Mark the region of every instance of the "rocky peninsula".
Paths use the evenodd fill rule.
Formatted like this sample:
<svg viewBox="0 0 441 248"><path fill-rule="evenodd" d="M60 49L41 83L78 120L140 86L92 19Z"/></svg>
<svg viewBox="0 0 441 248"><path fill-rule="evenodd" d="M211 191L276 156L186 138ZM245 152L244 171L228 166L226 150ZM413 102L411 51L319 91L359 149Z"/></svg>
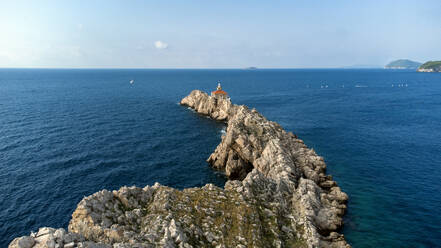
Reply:
<svg viewBox="0 0 441 248"><path fill-rule="evenodd" d="M103 190L81 200L73 214L67 232L63 229L41 228L37 233L14 239L8 247L187 247L349 247L343 236L337 232L342 225L342 217L346 209L347 196L325 172L326 166L324 160L292 133L286 131L278 124L268 120L254 109L233 104L228 98L217 98L195 89L181 101L181 105L187 106L201 114L210 116L214 120L225 122L227 126L226 133L217 147L207 160L214 168L224 171L229 179L223 188L208 184L199 188L189 188L182 191L158 184L142 188L134 187L123 187L116 191Z"/></svg>

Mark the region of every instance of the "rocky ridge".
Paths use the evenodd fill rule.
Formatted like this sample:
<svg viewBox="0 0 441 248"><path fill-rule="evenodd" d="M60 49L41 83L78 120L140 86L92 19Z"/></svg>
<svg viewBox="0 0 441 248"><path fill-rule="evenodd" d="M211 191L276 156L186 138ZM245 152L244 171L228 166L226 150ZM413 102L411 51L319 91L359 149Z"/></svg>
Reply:
<svg viewBox="0 0 441 248"><path fill-rule="evenodd" d="M201 114L207 115L216 120L227 122L227 130L221 142L207 161L216 169L223 170L229 179L223 189L210 184L200 188L189 188L182 191L157 184L143 188L133 187L123 187L117 191L104 190L84 198L78 205L72 216L67 232L63 229L41 228L37 233L14 239L8 247L175 247L349 247L343 236L337 232L342 225L342 217L346 208L347 196L325 172L326 166L323 159L293 134L285 131L279 124L268 120L255 110L232 104L229 99L214 98L201 91L195 90L180 102Z"/></svg>

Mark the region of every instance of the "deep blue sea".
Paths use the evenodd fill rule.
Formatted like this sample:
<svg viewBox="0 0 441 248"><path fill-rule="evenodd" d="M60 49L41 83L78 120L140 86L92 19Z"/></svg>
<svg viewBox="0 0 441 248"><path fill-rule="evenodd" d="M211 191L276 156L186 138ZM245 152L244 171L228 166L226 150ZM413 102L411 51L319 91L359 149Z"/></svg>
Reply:
<svg viewBox="0 0 441 248"><path fill-rule="evenodd" d="M325 158L330 172L350 198L343 232L352 247L439 247L441 243L441 74L421 73L404 70L339 69L281 70L148 70L37 69L0 69L0 245L5 248L14 237L27 234L43 226L66 227L78 202L84 197L102 189L114 190L124 185L146 186L156 182L178 188L200 186L210 182L222 187L226 180L222 174L211 169L205 161L220 141L224 125L196 114L184 107L178 105L179 100L194 89L212 91L220 80L234 103L255 107L269 119L278 122L287 130L292 131Z"/></svg>

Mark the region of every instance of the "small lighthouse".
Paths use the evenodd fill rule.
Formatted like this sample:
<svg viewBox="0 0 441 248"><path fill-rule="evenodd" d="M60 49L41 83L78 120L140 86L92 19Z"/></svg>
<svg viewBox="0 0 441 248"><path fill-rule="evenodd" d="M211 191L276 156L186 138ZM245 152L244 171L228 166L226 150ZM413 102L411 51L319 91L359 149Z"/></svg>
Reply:
<svg viewBox="0 0 441 248"><path fill-rule="evenodd" d="M213 91L211 92L211 96L218 98L228 98L228 94L224 91L222 89L220 81L218 81L218 85L216 91Z"/></svg>

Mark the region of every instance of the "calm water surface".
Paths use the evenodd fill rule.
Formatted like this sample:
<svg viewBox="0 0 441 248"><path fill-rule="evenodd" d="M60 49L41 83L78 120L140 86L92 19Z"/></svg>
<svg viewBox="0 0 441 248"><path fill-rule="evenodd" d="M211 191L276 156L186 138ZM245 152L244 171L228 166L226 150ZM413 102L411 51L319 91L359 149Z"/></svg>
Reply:
<svg viewBox="0 0 441 248"><path fill-rule="evenodd" d="M441 240L441 74L419 73L403 70L66 70L36 69L0 69L0 243L3 248L16 236L28 234L42 226L67 227L70 216L81 198L102 189L117 189L124 185L144 186L156 182L178 188L192 187L212 183L221 186L226 182L223 175L210 169L205 160L220 141L223 125L196 114L176 103L193 89L212 90L218 80L222 80L224 89L229 92L234 103L255 107L269 119L279 122L284 128L297 134L326 160L329 172L350 197L343 233L353 247L438 247ZM133 85L128 84L131 79L136 80Z"/></svg>

